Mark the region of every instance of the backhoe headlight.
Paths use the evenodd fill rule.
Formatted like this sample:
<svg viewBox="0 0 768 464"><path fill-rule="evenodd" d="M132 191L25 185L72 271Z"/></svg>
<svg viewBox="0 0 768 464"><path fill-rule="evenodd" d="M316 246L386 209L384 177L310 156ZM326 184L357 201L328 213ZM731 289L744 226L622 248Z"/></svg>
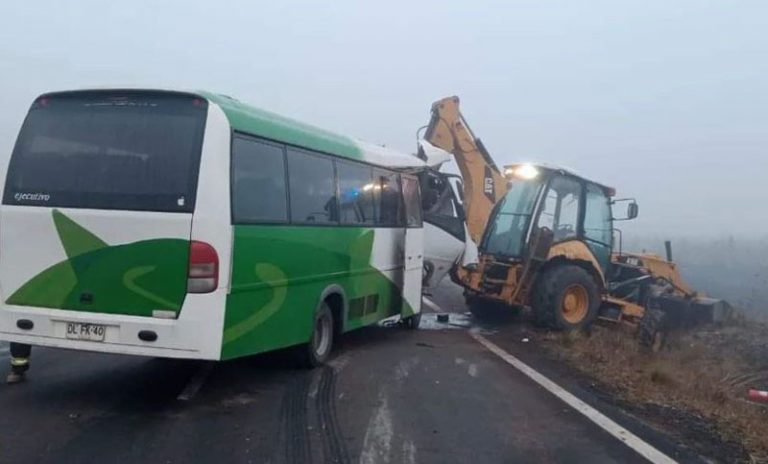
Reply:
<svg viewBox="0 0 768 464"><path fill-rule="evenodd" d="M506 169L505 174L509 176L515 177L524 180L530 180L536 178L539 174L539 170L535 166L528 164L523 164Z"/></svg>

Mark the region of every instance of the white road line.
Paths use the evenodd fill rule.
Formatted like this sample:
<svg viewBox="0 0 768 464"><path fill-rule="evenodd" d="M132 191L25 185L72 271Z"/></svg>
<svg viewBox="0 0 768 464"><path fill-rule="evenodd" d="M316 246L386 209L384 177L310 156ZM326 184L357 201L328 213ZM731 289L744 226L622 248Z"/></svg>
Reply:
<svg viewBox="0 0 768 464"><path fill-rule="evenodd" d="M653 463L662 464L673 464L677 462L669 457L584 402L527 365L492 342L473 329L469 334L486 348L523 373L541 386L573 408L616 438Z"/></svg>
<svg viewBox="0 0 768 464"><path fill-rule="evenodd" d="M177 400L182 401L189 401L196 395L212 370L214 366L214 362L204 362L190 379L181 393L177 396Z"/></svg>

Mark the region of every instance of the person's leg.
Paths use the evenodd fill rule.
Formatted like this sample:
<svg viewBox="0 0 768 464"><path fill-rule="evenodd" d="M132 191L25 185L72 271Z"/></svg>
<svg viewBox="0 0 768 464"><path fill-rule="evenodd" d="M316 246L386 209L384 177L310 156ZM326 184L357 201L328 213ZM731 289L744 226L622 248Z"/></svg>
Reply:
<svg viewBox="0 0 768 464"><path fill-rule="evenodd" d="M26 371L29 369L30 365L31 345L10 342L11 366L11 371L8 375L7 380L8 383L17 383L24 380Z"/></svg>

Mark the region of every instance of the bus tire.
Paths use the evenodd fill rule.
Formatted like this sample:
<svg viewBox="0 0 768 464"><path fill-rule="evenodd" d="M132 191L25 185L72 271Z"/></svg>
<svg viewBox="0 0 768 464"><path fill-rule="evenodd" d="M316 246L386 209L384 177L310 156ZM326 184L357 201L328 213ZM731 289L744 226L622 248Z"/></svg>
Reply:
<svg viewBox="0 0 768 464"><path fill-rule="evenodd" d="M559 265L545 271L541 276L534 292L532 304L536 324L556 330L569 331L584 329L592 323L598 314L600 303L600 294L597 284L592 276L583 268L573 265Z"/></svg>
<svg viewBox="0 0 768 464"><path fill-rule="evenodd" d="M332 350L334 338L334 320L333 313L327 303L323 302L320 310L316 312L314 319L312 331L309 342L301 346L298 353L301 366L307 368L313 368L321 365L325 363L329 357Z"/></svg>
<svg viewBox="0 0 768 464"><path fill-rule="evenodd" d="M410 330L416 330L419 328L422 315L420 312L411 316L407 317L403 319L403 323L404 327Z"/></svg>

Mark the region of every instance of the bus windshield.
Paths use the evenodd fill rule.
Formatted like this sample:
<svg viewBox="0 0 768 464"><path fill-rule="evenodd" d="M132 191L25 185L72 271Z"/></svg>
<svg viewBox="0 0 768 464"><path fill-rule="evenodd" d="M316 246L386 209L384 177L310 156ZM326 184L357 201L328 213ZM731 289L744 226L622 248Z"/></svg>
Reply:
<svg viewBox="0 0 768 464"><path fill-rule="evenodd" d="M186 212L193 210L207 105L205 100L190 95L158 92L95 92L55 94L39 98L33 105L23 125L10 162L3 203L14 205Z"/></svg>
<svg viewBox="0 0 768 464"><path fill-rule="evenodd" d="M521 255L524 240L537 197L542 185L539 179L524 181L518 181L514 182L495 210L496 214L492 217L481 248L484 253L513 257L517 257Z"/></svg>

